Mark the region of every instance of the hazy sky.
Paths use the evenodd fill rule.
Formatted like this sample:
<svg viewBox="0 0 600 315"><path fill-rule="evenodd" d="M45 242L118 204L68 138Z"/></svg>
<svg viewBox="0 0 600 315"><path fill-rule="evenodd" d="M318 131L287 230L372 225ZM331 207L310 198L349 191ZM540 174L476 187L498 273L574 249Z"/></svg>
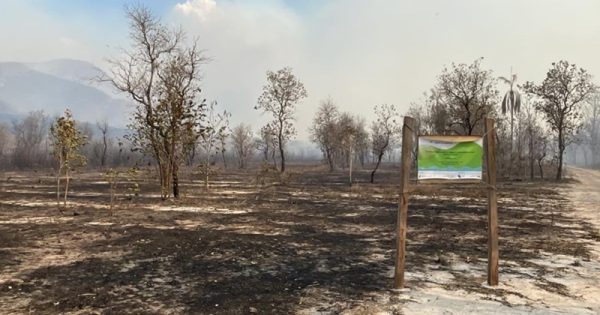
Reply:
<svg viewBox="0 0 600 315"><path fill-rule="evenodd" d="M262 1L204 0L143 1L169 24L182 25L189 35L198 37L202 48L213 61L205 67L204 93L209 100L218 99L219 104L233 112L233 122L252 122L255 129L266 119L253 109L265 79L265 71L290 65L308 90L309 96L297 109L300 138L306 138L306 130L320 101L330 96L342 109L372 119L372 106L383 103L395 104L404 110L433 85L442 68L452 62L470 62L479 57L484 57L483 66L493 70L496 75L508 76L511 68L518 74L520 83L526 80L541 81L553 61L565 59L589 70L597 79L600 74L600 1L550 1L506 1L455 0L425 1L318 1L266 0ZM103 67L105 58L115 55L118 47L127 45L127 24L122 7L130 1L114 0L63 1L59 0L1 0L0 5L0 61L42 61L57 58L72 58L90 61Z"/></svg>

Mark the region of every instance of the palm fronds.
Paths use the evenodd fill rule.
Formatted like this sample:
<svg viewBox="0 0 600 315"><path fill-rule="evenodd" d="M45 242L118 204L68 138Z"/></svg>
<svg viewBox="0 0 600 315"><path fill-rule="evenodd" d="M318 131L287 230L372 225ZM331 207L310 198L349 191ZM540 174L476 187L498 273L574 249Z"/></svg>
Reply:
<svg viewBox="0 0 600 315"><path fill-rule="evenodd" d="M521 97L519 92L513 89L513 87L517 79L517 74L511 74L511 78L510 80L504 77L500 76L498 79L504 82L510 86L510 90L504 95L501 106L502 113L505 114L509 112L513 114L520 111L521 101Z"/></svg>
<svg viewBox="0 0 600 315"><path fill-rule="evenodd" d="M503 100L501 105L502 113L505 114L509 112L516 113L520 111L521 101L521 96L519 92L515 90L509 90L504 96Z"/></svg>

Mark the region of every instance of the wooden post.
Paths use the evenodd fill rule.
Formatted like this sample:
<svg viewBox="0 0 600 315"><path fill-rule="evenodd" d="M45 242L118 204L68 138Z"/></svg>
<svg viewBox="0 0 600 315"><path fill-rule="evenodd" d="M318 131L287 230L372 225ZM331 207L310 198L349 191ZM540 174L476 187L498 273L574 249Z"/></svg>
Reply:
<svg viewBox="0 0 600 315"><path fill-rule="evenodd" d="M498 285L498 267L499 263L498 234L497 198L496 191L496 154L495 139L494 120L486 117L485 122L485 140L486 144L485 147L487 166L488 203L488 284L492 286Z"/></svg>
<svg viewBox="0 0 600 315"><path fill-rule="evenodd" d="M395 269L394 288L398 289L404 287L405 255L405 249L407 225L408 199L409 195L408 190L412 158L412 150L414 137L415 119L405 115L402 133L402 150L401 163L400 202L397 216L396 237L396 254Z"/></svg>

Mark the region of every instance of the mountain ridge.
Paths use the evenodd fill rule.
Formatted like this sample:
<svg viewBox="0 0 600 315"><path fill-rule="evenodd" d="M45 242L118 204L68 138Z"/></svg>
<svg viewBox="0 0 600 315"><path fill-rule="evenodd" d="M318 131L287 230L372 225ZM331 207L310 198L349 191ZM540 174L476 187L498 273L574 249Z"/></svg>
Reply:
<svg viewBox="0 0 600 315"><path fill-rule="evenodd" d="M89 62L71 59L58 59L45 62L34 63L0 62L0 116L22 116L31 111L38 110L43 110L50 115L59 115L67 108L71 109L76 119L93 123L99 120L107 119L111 125L118 127L124 127L128 120L128 102L115 94L110 92L108 87L93 84L93 78L103 74L102 70Z"/></svg>

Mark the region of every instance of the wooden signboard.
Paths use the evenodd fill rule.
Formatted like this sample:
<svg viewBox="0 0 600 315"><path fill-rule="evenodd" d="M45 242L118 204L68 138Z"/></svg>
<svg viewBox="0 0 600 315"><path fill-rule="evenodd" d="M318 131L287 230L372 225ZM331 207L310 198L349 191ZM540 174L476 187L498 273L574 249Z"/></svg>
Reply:
<svg viewBox="0 0 600 315"><path fill-rule="evenodd" d="M426 179L467 180L481 179L482 165L482 151L485 152L486 166L486 181L488 192L488 270L488 284L494 286L498 284L498 262L499 258L497 213L495 144L494 123L492 119L486 118L484 136L451 137L445 136L437 136L419 137L419 154L424 154L425 156L416 157L419 165L418 172L425 172L417 175L420 180ZM409 180L415 135L415 118L405 117L402 132L402 152L401 165L400 198L397 220L396 233L396 252L394 288L404 288L405 280L404 273L405 269L407 224L409 193ZM429 147L423 148L424 143Z"/></svg>
<svg viewBox="0 0 600 315"><path fill-rule="evenodd" d="M417 169L417 176L418 180L455 180L459 181L470 180L481 180L483 167L483 137L479 136L418 136Z"/></svg>

